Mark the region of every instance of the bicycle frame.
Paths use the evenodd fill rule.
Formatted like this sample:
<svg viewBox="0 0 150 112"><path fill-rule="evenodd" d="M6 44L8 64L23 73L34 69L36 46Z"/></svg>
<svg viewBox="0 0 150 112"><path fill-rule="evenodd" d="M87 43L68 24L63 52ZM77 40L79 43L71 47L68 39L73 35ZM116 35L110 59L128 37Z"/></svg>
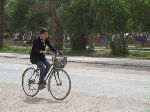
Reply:
<svg viewBox="0 0 150 112"><path fill-rule="evenodd" d="M52 73L60 69L64 69L62 68L55 68L54 66L54 62L53 62L45 78L45 81L47 81L50 76L51 74L52 76ZM57 57L57 53L55 53L54 58L55 59ZM53 60L52 59L52 61L53 61Z"/></svg>

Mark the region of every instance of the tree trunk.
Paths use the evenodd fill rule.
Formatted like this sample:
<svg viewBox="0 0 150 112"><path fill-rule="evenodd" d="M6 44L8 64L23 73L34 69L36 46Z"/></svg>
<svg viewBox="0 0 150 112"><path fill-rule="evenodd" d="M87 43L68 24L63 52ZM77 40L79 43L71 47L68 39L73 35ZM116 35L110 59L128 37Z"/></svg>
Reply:
<svg viewBox="0 0 150 112"><path fill-rule="evenodd" d="M86 49L87 42L87 38L86 38L85 34L80 34L78 35L74 35L71 39L71 47L72 51L85 51Z"/></svg>
<svg viewBox="0 0 150 112"><path fill-rule="evenodd" d="M63 46L63 30L62 25L56 13L56 11L54 11L52 17L52 35L54 44L52 45L58 50L62 50Z"/></svg>
<svg viewBox="0 0 150 112"><path fill-rule="evenodd" d="M89 48L94 49L94 44L93 40L94 34L92 33L91 32L88 36L88 42Z"/></svg>
<svg viewBox="0 0 150 112"><path fill-rule="evenodd" d="M0 47L1 49L3 45L3 41L4 27L4 0L0 0Z"/></svg>
<svg viewBox="0 0 150 112"><path fill-rule="evenodd" d="M115 55L127 55L128 53L128 47L125 37L124 39L124 35L125 34L121 33L120 34L115 36L114 40L111 41L110 47L112 51L112 54Z"/></svg>

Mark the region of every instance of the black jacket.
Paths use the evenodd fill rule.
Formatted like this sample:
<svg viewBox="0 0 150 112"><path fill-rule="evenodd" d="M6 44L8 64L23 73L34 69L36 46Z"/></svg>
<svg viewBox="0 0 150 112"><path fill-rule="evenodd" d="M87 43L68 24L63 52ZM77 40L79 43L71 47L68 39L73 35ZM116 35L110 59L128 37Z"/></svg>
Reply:
<svg viewBox="0 0 150 112"><path fill-rule="evenodd" d="M41 61L45 59L45 55L42 53L40 53L40 50L45 51L46 45L48 45L48 46L53 52L57 52L58 51L54 49L50 43L48 39L47 38L44 44L38 36L34 41L33 44L32 49L30 55L30 60L32 64L35 64L39 61Z"/></svg>

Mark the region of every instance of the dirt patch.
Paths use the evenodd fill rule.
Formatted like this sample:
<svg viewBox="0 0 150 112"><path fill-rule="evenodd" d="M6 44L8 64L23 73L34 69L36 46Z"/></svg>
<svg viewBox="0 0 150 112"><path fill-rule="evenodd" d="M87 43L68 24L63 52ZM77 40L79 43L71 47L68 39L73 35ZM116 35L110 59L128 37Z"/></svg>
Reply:
<svg viewBox="0 0 150 112"><path fill-rule="evenodd" d="M150 102L143 101L139 101L128 99L119 98L119 99L103 96L98 96L100 97L91 94L78 92L72 91L69 96L68 98L67 98L63 101L57 101L51 97L52 96L48 93L47 89L45 89L39 92L37 96L33 97L27 97L24 93L22 89L21 85L14 84L0 83L0 112L150 112Z"/></svg>

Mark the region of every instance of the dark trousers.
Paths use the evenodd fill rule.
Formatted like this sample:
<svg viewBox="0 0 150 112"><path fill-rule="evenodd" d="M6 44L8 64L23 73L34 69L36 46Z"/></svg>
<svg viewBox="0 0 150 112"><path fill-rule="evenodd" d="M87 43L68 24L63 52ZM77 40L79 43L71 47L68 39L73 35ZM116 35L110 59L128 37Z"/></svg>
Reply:
<svg viewBox="0 0 150 112"><path fill-rule="evenodd" d="M40 81L43 82L45 77L46 77L46 75L49 70L51 66L51 65L47 59L45 59L41 61L38 61L36 65L37 65L37 66L40 70Z"/></svg>

